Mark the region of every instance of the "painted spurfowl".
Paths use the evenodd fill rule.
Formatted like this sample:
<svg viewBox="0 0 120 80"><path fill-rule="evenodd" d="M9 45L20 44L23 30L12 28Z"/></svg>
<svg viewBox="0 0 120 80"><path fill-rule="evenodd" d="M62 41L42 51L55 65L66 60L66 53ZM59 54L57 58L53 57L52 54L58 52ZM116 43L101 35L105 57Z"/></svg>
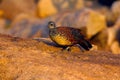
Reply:
<svg viewBox="0 0 120 80"><path fill-rule="evenodd" d="M70 47L74 45L78 44L83 48L86 50L90 50L88 49L92 48L92 46L90 42L84 38L83 34L82 34L80 29L78 29L70 27L60 26L62 27L56 27L55 23L53 21L49 21L48 24L49 31L49 35L52 40L53 41L60 46L68 50L70 50Z"/></svg>

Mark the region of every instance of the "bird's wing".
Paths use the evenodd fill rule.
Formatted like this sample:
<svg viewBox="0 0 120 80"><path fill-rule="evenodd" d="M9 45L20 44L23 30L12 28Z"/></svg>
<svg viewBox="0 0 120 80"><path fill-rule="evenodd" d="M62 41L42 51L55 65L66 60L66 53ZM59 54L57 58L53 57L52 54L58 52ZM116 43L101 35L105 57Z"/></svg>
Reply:
<svg viewBox="0 0 120 80"><path fill-rule="evenodd" d="M77 29L73 28L72 30L72 34L76 36L78 38L83 39L84 38L84 34L82 34L80 29Z"/></svg>

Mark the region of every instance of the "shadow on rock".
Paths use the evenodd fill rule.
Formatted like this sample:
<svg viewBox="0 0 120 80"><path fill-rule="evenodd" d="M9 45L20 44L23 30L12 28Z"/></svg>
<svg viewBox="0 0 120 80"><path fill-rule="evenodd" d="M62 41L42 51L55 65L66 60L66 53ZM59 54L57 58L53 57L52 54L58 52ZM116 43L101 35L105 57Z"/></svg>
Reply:
<svg viewBox="0 0 120 80"><path fill-rule="evenodd" d="M48 45L58 47L60 47L49 39L47 38L35 38L37 39L33 39L39 42L42 42Z"/></svg>

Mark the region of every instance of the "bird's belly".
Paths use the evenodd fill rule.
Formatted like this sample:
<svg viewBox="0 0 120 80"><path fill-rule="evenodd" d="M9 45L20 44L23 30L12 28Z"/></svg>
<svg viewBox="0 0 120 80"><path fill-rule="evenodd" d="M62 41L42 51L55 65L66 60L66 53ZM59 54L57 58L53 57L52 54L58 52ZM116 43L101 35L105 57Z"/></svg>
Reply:
<svg viewBox="0 0 120 80"><path fill-rule="evenodd" d="M56 43L59 45L65 46L70 45L72 45L71 41L69 41L65 36L57 35L53 35L55 36L51 36L51 39Z"/></svg>

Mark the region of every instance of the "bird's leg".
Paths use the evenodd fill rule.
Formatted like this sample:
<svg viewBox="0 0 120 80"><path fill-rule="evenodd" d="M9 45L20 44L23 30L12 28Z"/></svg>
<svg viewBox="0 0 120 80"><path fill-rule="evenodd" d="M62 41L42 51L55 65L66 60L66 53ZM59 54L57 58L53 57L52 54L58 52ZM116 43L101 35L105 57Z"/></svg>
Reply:
<svg viewBox="0 0 120 80"><path fill-rule="evenodd" d="M82 45L81 47L78 43L77 46L79 47L82 52L84 52L84 48L82 48Z"/></svg>
<svg viewBox="0 0 120 80"><path fill-rule="evenodd" d="M70 47L71 48L70 46L65 47L67 46L63 47L62 51L63 50L71 51Z"/></svg>
<svg viewBox="0 0 120 80"><path fill-rule="evenodd" d="M71 51L71 47L69 46L67 47L66 48L67 51Z"/></svg>

